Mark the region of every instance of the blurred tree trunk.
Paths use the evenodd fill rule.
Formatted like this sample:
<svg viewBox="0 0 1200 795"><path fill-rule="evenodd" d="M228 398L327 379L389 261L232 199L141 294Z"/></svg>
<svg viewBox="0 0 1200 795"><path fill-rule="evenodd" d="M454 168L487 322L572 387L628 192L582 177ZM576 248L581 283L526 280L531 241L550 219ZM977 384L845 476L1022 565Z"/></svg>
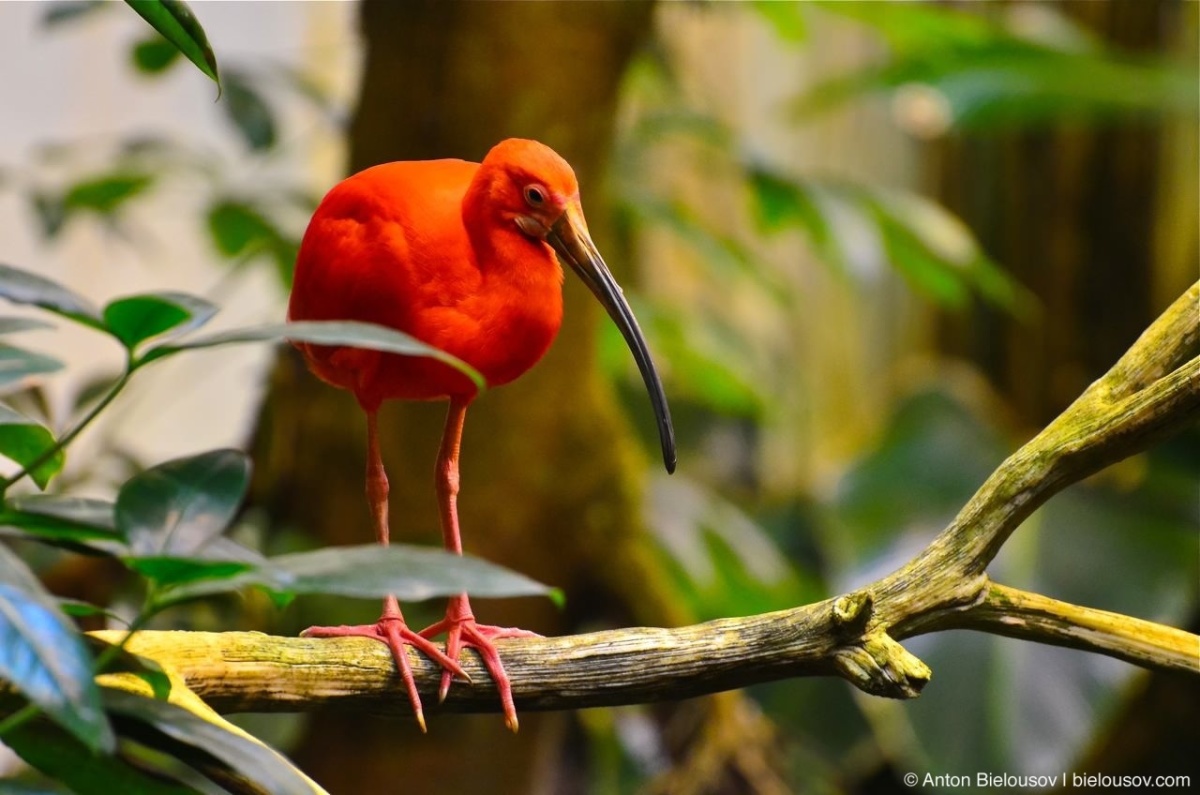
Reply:
<svg viewBox="0 0 1200 795"><path fill-rule="evenodd" d="M539 599L476 602L479 619L555 635L583 625L624 622L673 624L688 620L673 606L641 525L641 489L648 462L595 366L593 338L600 315L583 286L568 275L564 329L543 362L518 382L482 396L468 412L463 448L460 510L466 550L567 590L566 613ZM586 211L601 249L605 249L604 165L611 143L619 83L630 55L652 28L650 3L482 3L365 1L361 11L367 50L360 101L351 131L350 172L389 160L452 157L480 160L494 143L509 136L538 138L572 162L581 183ZM560 749L577 726L570 716L522 714L520 735L508 735L499 716L430 716L431 736L422 739L412 726L349 715L316 715L293 758L334 794L376 792L486 792L579 791L584 765L569 770ZM366 543L371 538L363 488L365 420L350 395L320 383L290 354L276 366L253 453L259 468L254 501L267 509L275 526L303 526L326 544ZM391 478L392 533L396 541L440 544L432 475L446 404L393 403L381 412L384 460ZM411 624L438 617L444 606L439 601L425 617L416 605L405 609ZM358 603L358 613L335 620L373 621L378 606ZM619 278L631 276L624 262L609 261Z"/></svg>

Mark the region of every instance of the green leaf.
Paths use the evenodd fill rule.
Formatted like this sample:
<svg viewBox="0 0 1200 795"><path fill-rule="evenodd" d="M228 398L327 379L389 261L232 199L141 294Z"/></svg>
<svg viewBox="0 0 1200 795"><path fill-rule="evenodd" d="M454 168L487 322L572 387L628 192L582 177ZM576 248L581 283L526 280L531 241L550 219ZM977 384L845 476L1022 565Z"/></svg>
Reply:
<svg viewBox="0 0 1200 795"><path fill-rule="evenodd" d="M219 72L217 62L203 29L186 3L181 0L126 0L127 4L206 75L220 86Z"/></svg>
<svg viewBox="0 0 1200 795"><path fill-rule="evenodd" d="M124 539L114 528L113 503L94 499L56 495L21 495L8 500L5 508L0 511L0 528L14 528L16 537L37 541L88 554L118 555L128 551Z"/></svg>
<svg viewBox="0 0 1200 795"><path fill-rule="evenodd" d="M968 290L972 290L983 299L1019 318L1028 316L1036 307L1036 299L986 256L968 228L962 221L940 205L915 194L874 190L865 199L873 208L889 258L916 287L945 305L961 307L965 304Z"/></svg>
<svg viewBox="0 0 1200 795"><path fill-rule="evenodd" d="M757 0L752 5L753 9L771 25L779 39L789 43L804 43L808 37L807 25L804 15L803 3L795 2L778 2L774 0Z"/></svg>
<svg viewBox="0 0 1200 795"><path fill-rule="evenodd" d="M64 207L68 212L82 210L91 211L103 216L112 216L128 201L142 193L153 184L155 178L152 174L135 172L115 172L90 178L75 184L66 192L62 200Z"/></svg>
<svg viewBox="0 0 1200 795"><path fill-rule="evenodd" d="M303 321L232 330L171 344L159 345L145 352L139 361L139 365L183 351L247 342L276 341L306 342L315 344L364 348L405 355L434 358L460 371L469 378L482 390L486 386L482 376L473 368L455 357L399 331L378 325L351 321Z"/></svg>
<svg viewBox="0 0 1200 795"><path fill-rule="evenodd" d="M100 704L99 694L93 680L90 658L78 633L34 575L14 553L0 543L0 677L9 682L91 750L111 752L115 744L111 728Z"/></svg>
<svg viewBox="0 0 1200 795"><path fill-rule="evenodd" d="M100 314L89 301L60 284L30 272L0 263L0 296L16 304L36 306L97 329L104 329L104 324Z"/></svg>
<svg viewBox="0 0 1200 795"><path fill-rule="evenodd" d="M238 450L222 449L166 462L145 471L127 481L120 490L116 504L116 525L126 536L136 557L183 557L196 554L224 532L235 515L247 486L250 465L245 455Z"/></svg>
<svg viewBox="0 0 1200 795"><path fill-rule="evenodd" d="M124 538L115 528L113 503L96 499L58 495L19 495L8 500L5 508L0 511L0 528L12 528L20 532L18 537L49 544L85 554L119 555L128 551Z"/></svg>
<svg viewBox="0 0 1200 795"><path fill-rule="evenodd" d="M893 50L903 54L926 52L935 47L966 51L975 51L998 42L1015 39L1003 28L983 15L970 13L963 10L915 5L865 4L834 2L822 2L821 9L849 17L878 31Z"/></svg>
<svg viewBox="0 0 1200 795"><path fill-rule="evenodd" d="M39 488L44 489L52 478L61 471L65 461L64 453L59 449L43 460L46 455L56 444L56 440L47 428L0 403L0 455L10 459L25 467L41 461L30 473Z"/></svg>
<svg viewBox="0 0 1200 795"><path fill-rule="evenodd" d="M61 0L57 2L49 3L41 21L42 26L47 28L56 26L60 24L81 19L110 5L104 0Z"/></svg>
<svg viewBox="0 0 1200 795"><path fill-rule="evenodd" d="M127 348L132 349L145 340L171 330L172 335L184 333L204 325L219 310L216 306L199 297L179 292L161 292L136 295L116 300L107 305L102 313L108 328Z"/></svg>
<svg viewBox="0 0 1200 795"><path fill-rule="evenodd" d="M123 560L129 567L144 576L162 585L172 585L211 579L226 579L252 569L253 565L245 562L160 556L147 556L145 557L128 557Z"/></svg>
<svg viewBox="0 0 1200 795"><path fill-rule="evenodd" d="M759 228L766 233L774 233L798 227L805 228L819 250L823 250L829 240L829 230L826 221L808 193L797 182L760 167L750 166L748 170L748 181Z"/></svg>
<svg viewBox="0 0 1200 795"><path fill-rule="evenodd" d="M54 358L5 344L0 343L0 390L6 390L12 386L20 383L32 376L45 375L62 369L62 362Z"/></svg>
<svg viewBox="0 0 1200 795"><path fill-rule="evenodd" d="M959 129L992 129L1039 125L1077 118L1093 120L1115 117L1176 115L1191 118L1200 113L1200 90L1194 69L1162 59L1134 58L1101 49L1079 26L1063 21L1052 43L1019 37L982 15L913 4L830 3L822 7L878 29L895 53L889 61L818 83L793 103L793 113L801 118L875 92L920 86L922 96L944 103L944 117L935 128L951 125Z"/></svg>
<svg viewBox="0 0 1200 795"><path fill-rule="evenodd" d="M479 559L424 547L395 544L387 547L372 545L329 548L270 557L264 564L228 579L203 581L166 589L161 596L163 605L249 586L261 586L271 590L296 594L321 593L363 598L381 597L392 594L405 601L416 601L465 592L481 597L501 597L556 594L553 590L522 575Z"/></svg>
<svg viewBox="0 0 1200 795"><path fill-rule="evenodd" d="M227 258L240 257L260 249L269 250L282 241L282 236L273 224L255 207L247 203L229 199L222 199L212 204L208 209L207 218L209 232L218 251Z"/></svg>
<svg viewBox="0 0 1200 795"><path fill-rule="evenodd" d="M53 520L115 534L116 530L114 502L99 499L65 495L19 495L8 500L9 511L5 511L5 516L24 515L35 520L42 519ZM17 521L17 526L30 526Z"/></svg>
<svg viewBox="0 0 1200 795"><path fill-rule="evenodd" d="M276 125L272 109L257 90L248 76L240 71L230 70L225 77L225 102L222 107L250 149L256 152L266 151L275 146L277 138Z"/></svg>
<svg viewBox="0 0 1200 795"><path fill-rule="evenodd" d="M62 230L66 222L67 212L63 204L62 198L58 196L52 196L42 192L33 192L29 197L40 224L41 232L47 241L55 239Z"/></svg>
<svg viewBox="0 0 1200 795"><path fill-rule="evenodd" d="M173 44L160 36L152 35L135 44L131 52L131 56L136 69L145 74L160 74L170 67L178 58L181 53Z"/></svg>
<svg viewBox="0 0 1200 795"><path fill-rule="evenodd" d="M202 580L215 580L226 579L269 563L259 552L243 546L224 536L218 536L188 557L166 555L134 556L123 556L123 561L128 567L163 586L184 584Z"/></svg>
<svg viewBox="0 0 1200 795"><path fill-rule="evenodd" d="M58 597L57 602L60 610L66 615L73 618L102 617L122 623L128 623L126 619L112 610L81 600ZM91 636L83 636L85 640Z"/></svg>
<svg viewBox="0 0 1200 795"><path fill-rule="evenodd" d="M264 744L227 730L173 704L105 687L103 693L104 705L113 714L145 724L167 739L167 743L156 743L153 737L144 737L143 742L153 747L157 745L170 752L173 743L182 743L216 760L255 784L268 795L313 795L321 791L280 754Z"/></svg>
<svg viewBox="0 0 1200 795"><path fill-rule="evenodd" d="M65 784L77 795L113 795L117 793L132 795L196 795L195 789L167 779L157 771L143 769L140 765L132 764L122 756L96 754L72 737L46 721L29 722L4 736L4 742L26 762L37 770Z"/></svg>
<svg viewBox="0 0 1200 795"><path fill-rule="evenodd" d="M34 318L14 317L0 317L0 335L6 334L17 333L30 330L40 330L53 329L54 325L46 321Z"/></svg>

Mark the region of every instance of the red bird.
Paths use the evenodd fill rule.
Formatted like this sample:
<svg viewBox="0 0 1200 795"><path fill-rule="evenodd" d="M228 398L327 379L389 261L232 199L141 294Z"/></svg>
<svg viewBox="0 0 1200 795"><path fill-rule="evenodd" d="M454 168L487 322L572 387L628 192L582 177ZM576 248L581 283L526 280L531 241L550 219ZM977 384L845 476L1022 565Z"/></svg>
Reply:
<svg viewBox="0 0 1200 795"><path fill-rule="evenodd" d="M496 145L480 164L457 160L395 162L372 167L342 181L325 196L309 224L299 251L289 309L290 320L357 320L392 327L451 354L477 368L491 388L512 381L534 365L547 350L561 326L563 274L555 255L574 270L608 311L632 351L653 403L666 469L673 472L676 458L672 425L661 383L631 309L588 234L575 175L568 163L543 143L511 138ZM458 371L438 361L355 348L300 344L310 369L322 380L353 392L367 416L368 446L366 489L379 544L389 544L388 483L378 445L377 412L384 399L449 400L449 409L436 468L437 488L445 547L462 554L456 504L459 485L458 459L466 409L478 393L474 383ZM426 723L404 645L413 645L443 666L439 698L444 699L454 674L466 678L457 660L463 646L476 649L495 681L501 697L506 725L515 732L518 723L510 685L493 641L534 632L477 624L465 593L451 598L444 619L419 633L407 628L395 597L385 599L380 621L372 625L309 628L305 636L367 636L388 644L422 730ZM428 639L446 632L446 654L442 654Z"/></svg>

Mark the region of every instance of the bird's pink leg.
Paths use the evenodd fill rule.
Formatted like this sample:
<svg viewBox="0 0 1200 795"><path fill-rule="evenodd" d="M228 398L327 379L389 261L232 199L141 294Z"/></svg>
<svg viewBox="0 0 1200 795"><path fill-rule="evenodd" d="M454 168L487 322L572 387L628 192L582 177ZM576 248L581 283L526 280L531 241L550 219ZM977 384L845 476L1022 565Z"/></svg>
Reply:
<svg viewBox="0 0 1200 795"><path fill-rule="evenodd" d="M377 623L369 625L326 627L311 627L300 634L305 637L332 637L361 636L379 640L389 647L413 708L417 722L423 733L426 729L422 706L406 651L405 646L410 645L423 652L443 667L446 677L457 675L469 679L457 661L441 651L426 638L408 628L403 618L397 599L390 595L384 599L381 616ZM377 428L377 409L368 409L367 413L368 435L368 457L366 475L366 495L371 508L378 543L384 546L389 544L388 504L389 486L380 451Z"/></svg>
<svg viewBox="0 0 1200 795"><path fill-rule="evenodd" d="M446 632L446 654L456 660L463 646L476 649L496 684L501 700L507 727L515 733L519 727L510 682L493 641L511 637L537 637L536 633L524 630L477 624L466 593L450 597L445 618L422 631L420 635L427 638ZM447 549L461 555L462 549L457 512L457 499L460 481L458 462L463 428L468 401L452 397L437 463L436 483L444 542ZM450 671L443 672L438 699L445 700L451 681Z"/></svg>

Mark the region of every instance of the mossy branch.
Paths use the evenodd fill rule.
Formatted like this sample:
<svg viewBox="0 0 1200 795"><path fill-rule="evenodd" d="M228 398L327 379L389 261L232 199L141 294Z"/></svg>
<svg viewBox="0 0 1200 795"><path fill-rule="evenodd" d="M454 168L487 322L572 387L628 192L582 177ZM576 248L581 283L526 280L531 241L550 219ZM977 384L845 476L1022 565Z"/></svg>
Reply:
<svg viewBox="0 0 1200 795"><path fill-rule="evenodd" d="M1045 429L1002 463L950 524L926 549L897 571L851 594L788 610L673 629L633 628L566 637L507 640L500 644L519 710L573 709L680 699L794 676L839 675L869 693L896 698L916 697L932 673L898 642L906 637L944 630L966 628L1105 654L1140 665L1200 674L1200 636L1132 617L1073 605L996 584L984 571L1019 523L1060 490L1196 421L1200 410L1200 282L1167 309L1116 364ZM179 672L195 692L219 711L296 711L330 703L358 710L410 717L408 702L400 692L390 654L384 645L362 638L326 639L281 638L254 633L140 632L128 646ZM500 709L488 674L469 652L461 660L473 683L454 683L442 710L488 712ZM411 650L414 673L433 713L439 669Z"/></svg>

